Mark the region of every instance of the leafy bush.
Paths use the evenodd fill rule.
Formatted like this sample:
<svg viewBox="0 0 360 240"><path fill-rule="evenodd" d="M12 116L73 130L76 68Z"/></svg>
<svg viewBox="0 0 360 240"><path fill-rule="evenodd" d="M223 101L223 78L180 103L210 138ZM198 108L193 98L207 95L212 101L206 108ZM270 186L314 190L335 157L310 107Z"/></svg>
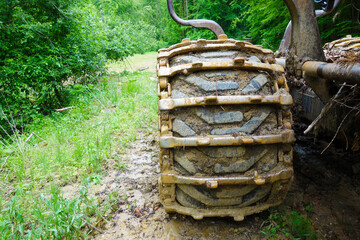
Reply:
<svg viewBox="0 0 360 240"><path fill-rule="evenodd" d="M26 133L21 135L14 134L12 142L0 140L0 239L86 239L87 235L92 234L103 226L112 213L118 210L117 203L122 199L114 193L109 195L109 199L104 201L103 194L101 199L87 192L87 188L93 183L100 184L101 178L111 164L118 169L126 169L126 161L120 160L122 152L126 150L130 142L136 139L140 130L150 134L156 126L156 82L148 80L154 73L144 72L136 72L103 77L100 83L96 85L89 84L85 86L80 84L66 90L73 108L47 116L41 116L28 125ZM63 185L82 182L79 190L80 196L69 199L62 196L60 192ZM31 133L38 134L33 137Z"/></svg>
<svg viewBox="0 0 360 240"><path fill-rule="evenodd" d="M269 218L262 224L266 226L259 232L266 236L270 239L285 239L299 239L308 240L317 239L316 231L312 225L312 223L308 216L304 216L297 211L292 211L290 212L282 210L279 212L278 210L270 209L269 211L270 213ZM310 205L306 207L307 211L311 212L311 207Z"/></svg>
<svg viewBox="0 0 360 240"><path fill-rule="evenodd" d="M22 116L21 122L27 122L38 114L47 113L67 102L63 97L64 90L71 80L81 76L84 81L104 68L106 59L102 52L101 39L105 37L98 33L102 26L97 25L82 25L80 17L81 13L70 0L63 0L49 1L45 0L33 1L25 1L15 0L2 3L0 10L1 19L0 26L0 37L1 41L0 48L0 104L5 115ZM0 116L1 126L5 125L4 116ZM93 23L97 23L94 18ZM16 124L20 122L15 120Z"/></svg>
<svg viewBox="0 0 360 240"><path fill-rule="evenodd" d="M290 13L282 0L257 0L259 1L248 0L242 1L247 5L247 11L240 16L242 20L249 29L245 33L251 36L253 43L262 45L273 50L277 50L282 39L286 27L290 20ZM345 37L345 35L350 34L357 36L360 34L359 13L360 6L359 1L353 0L344 0L332 14L318 19L322 42L325 43L340 38ZM316 9L321 7L315 4Z"/></svg>
<svg viewBox="0 0 360 240"><path fill-rule="evenodd" d="M53 0L36 0L27 1L14 0L0 3L0 106L2 114L0 114L0 123L3 127L8 126L4 131L10 131L9 125L14 124L18 126L28 122L42 114L47 114L69 102L65 90L75 83L83 84L96 81L98 76L104 71L107 60L122 60L131 55L155 49L157 44L155 38L155 27L138 19L122 19L111 12L104 15L100 9L89 1Z"/></svg>
<svg viewBox="0 0 360 240"><path fill-rule="evenodd" d="M253 43L262 45L267 48L274 50L278 48L281 40L285 31L286 27L290 20L290 15L288 10L285 4L282 0L258 0L260 1L244 0L248 7L248 10L242 14L242 20L248 25L248 30L246 34L250 36Z"/></svg>
<svg viewBox="0 0 360 240"><path fill-rule="evenodd" d="M322 42L324 43L332 41L336 39L342 38L347 35L360 36L360 2L356 0L343 0L339 5L336 11L327 16L318 19L319 27L321 34Z"/></svg>

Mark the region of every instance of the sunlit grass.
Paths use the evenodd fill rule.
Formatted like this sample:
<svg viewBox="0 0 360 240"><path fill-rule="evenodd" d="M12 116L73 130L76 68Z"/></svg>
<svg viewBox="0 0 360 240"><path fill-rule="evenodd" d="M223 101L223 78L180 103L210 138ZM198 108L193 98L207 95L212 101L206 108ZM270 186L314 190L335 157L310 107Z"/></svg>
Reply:
<svg viewBox="0 0 360 240"><path fill-rule="evenodd" d="M157 56L157 52L150 52L143 55L144 54L137 54L132 57L125 60L126 61L115 62L108 64L108 68L109 72L121 72L125 70L134 71L135 71L143 67L146 68L145 71L155 73L156 67L156 61L153 60L155 60Z"/></svg>
<svg viewBox="0 0 360 240"><path fill-rule="evenodd" d="M130 142L136 139L139 129L150 132L154 129L156 118L156 103L155 82L149 79L154 73L145 72L143 73L127 73L102 78L99 84L86 86L78 85L69 90L69 95L72 100L68 110L37 119L29 126L23 134L17 133L13 139L3 139L0 148L0 206L2 210L0 214L0 240L3 236L10 238L38 236L43 232L49 237L70 239L74 237L84 237L87 231L94 230L88 222L87 217L91 216L83 208L94 203L83 197L77 201L62 198L60 192L54 190L69 183L90 179L92 175L102 175L103 166L119 152L124 151ZM35 134L27 140L31 133Z"/></svg>

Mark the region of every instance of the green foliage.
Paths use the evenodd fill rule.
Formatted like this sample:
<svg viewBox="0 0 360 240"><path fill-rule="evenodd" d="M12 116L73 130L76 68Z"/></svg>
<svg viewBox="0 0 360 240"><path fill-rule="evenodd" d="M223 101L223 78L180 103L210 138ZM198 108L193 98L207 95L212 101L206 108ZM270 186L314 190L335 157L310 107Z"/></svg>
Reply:
<svg viewBox="0 0 360 240"><path fill-rule="evenodd" d="M66 102L62 94L70 77L77 77L84 76L88 78L104 67L105 59L99 52L99 48L97 36L86 36L85 28L78 24L77 12L71 1L17 1L13 0L1 5L0 43L0 105L6 116L14 116L16 126L22 122L26 122L42 113L48 113L53 109L60 106ZM0 117L1 124L5 126L4 116ZM93 26L88 32L95 31L97 27Z"/></svg>
<svg viewBox="0 0 360 240"><path fill-rule="evenodd" d="M248 7L248 10L241 15L241 19L248 27L248 31L245 33L250 36L253 43L258 44L270 49L275 50L278 48L286 28L290 20L290 15L286 6L282 0L260 0L256 1L248 0L244 0Z"/></svg>
<svg viewBox="0 0 360 240"><path fill-rule="evenodd" d="M95 231L95 227L100 228L106 218L110 217L109 212L115 211L119 200L118 193L113 192L105 202L101 202L89 195L88 188L91 184L99 184L103 173L103 167L109 160L117 158L117 153L124 151L128 143L136 139L136 134L140 128L149 132L153 130L156 120L156 101L155 82L149 80L151 73L127 73L120 75L114 75L110 77L103 77L99 84L95 85L90 84L86 86L77 84L65 91L72 108L66 112L54 113L47 116L39 116L27 127L27 131L23 134L14 134L11 141L1 139L0 150L0 210L0 239L76 239L83 238ZM64 198L60 192L61 186L77 181L82 182L80 190L80 197L73 199ZM116 169L122 169L126 167L126 162L118 161L114 164ZM32 132L37 133L31 137L26 141Z"/></svg>
<svg viewBox="0 0 360 240"><path fill-rule="evenodd" d="M110 217L109 213L117 211L117 206L121 198L117 192L111 192L104 202L100 203L97 199L89 196L88 189L92 183L84 181L84 185L81 185L79 197L71 199L63 197L58 187L53 186L43 194L35 196L31 196L31 192L26 190L25 186L19 186L13 191L14 196L7 203L1 204L3 208L0 215L0 239L86 239L88 235L99 230L91 222L99 224ZM28 204L26 209L22 204Z"/></svg>
<svg viewBox="0 0 360 240"><path fill-rule="evenodd" d="M185 19L208 19L213 20L220 24L228 36L228 37L240 39L245 34L243 33L246 28L243 24L239 17L242 13L242 12L246 11L246 6L241 1L235 0L218 0L214 1L204 0L188 0L184 1L177 1L174 7L179 16ZM208 30L204 30L187 27L179 27L182 34L182 38L189 37L187 38L195 39L199 38L214 39L215 37L213 33Z"/></svg>
<svg viewBox="0 0 360 240"><path fill-rule="evenodd" d="M269 211L270 213L269 217L266 222L263 223L263 225L267 225L259 232L271 239L281 239L285 237L288 239L301 239L308 240L317 239L316 231L315 230L311 223L311 220L306 216L301 215L298 211L285 212L283 210L280 212L271 208ZM306 207L307 212L311 212L311 207L310 205Z"/></svg>
<svg viewBox="0 0 360 240"><path fill-rule="evenodd" d="M322 42L324 43L332 41L341 38L345 37L347 35L352 35L353 37L360 36L360 2L356 0L344 0L339 4L338 8L334 12L329 15L318 19L319 27L321 34Z"/></svg>
<svg viewBox="0 0 360 240"><path fill-rule="evenodd" d="M156 50L157 48L157 42L155 38L155 27L149 20L154 17L152 15L152 7L147 5L145 1L119 0L92 0L93 3L101 17L102 21L106 24L105 28L106 36L111 39L110 44L108 47L107 55L108 59L115 60L123 60L126 56L135 54L136 53L143 53ZM113 57L113 53L120 52L122 51L126 53L122 58L116 57L118 56Z"/></svg>
<svg viewBox="0 0 360 240"><path fill-rule="evenodd" d="M289 224L291 229L291 233L292 233L294 237L301 239L317 239L316 233L312 225L310 220L306 217L301 216L298 211L291 211L291 215L288 217L290 222Z"/></svg>
<svg viewBox="0 0 360 240"><path fill-rule="evenodd" d="M34 199L34 203L30 210L32 214L31 218L27 220L26 211L22 205L30 193L28 191L24 190L22 186L18 186L14 193L14 195L8 203L4 204L0 217L0 231L2 239L65 239L82 238L86 236L81 230L86 224L86 216L82 210L84 203L84 198L70 200L62 197L58 188L52 187L47 196L42 194Z"/></svg>
<svg viewBox="0 0 360 240"><path fill-rule="evenodd" d="M290 236L290 233L289 233L287 228L288 224L289 223L285 222L281 214L275 210L271 209L270 208L270 213L269 217L267 221L263 223L263 225L266 224L267 226L262 230L259 232L267 236L268 238L273 239L278 239L278 234L281 233L288 237Z"/></svg>
<svg viewBox="0 0 360 240"><path fill-rule="evenodd" d="M155 49L157 45L155 38L155 27L133 16L137 15L125 10L129 5L119 4L125 1L118 1L118 8L102 11L101 4L95 5L89 1L51 0L27 1L13 0L0 2L0 106L1 110L0 123L3 127L14 123L18 128L43 114L49 114L55 109L68 104L67 91L76 83L85 84L96 82L99 75L104 72L107 60L124 60L127 56ZM1 135L14 134L9 127L4 129ZM123 11L129 14L115 15ZM134 8L134 12L138 12L140 8ZM131 5L134 1L126 1Z"/></svg>

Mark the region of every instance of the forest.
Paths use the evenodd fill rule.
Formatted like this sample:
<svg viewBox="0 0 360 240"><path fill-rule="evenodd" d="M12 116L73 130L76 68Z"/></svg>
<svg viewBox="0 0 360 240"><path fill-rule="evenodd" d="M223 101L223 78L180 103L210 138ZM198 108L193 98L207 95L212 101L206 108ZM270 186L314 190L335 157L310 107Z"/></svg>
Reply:
<svg viewBox="0 0 360 240"><path fill-rule="evenodd" d="M0 87L1 125L5 126L5 118L11 116L16 124L29 122L67 104L67 94L69 89L76 84L85 84L94 83L105 70L107 61L121 61L134 54L147 52L170 46L184 38L215 38L210 31L179 26L169 17L165 0L32 0L7 0L0 3ZM185 0L175 2L175 9L179 16L185 19L193 19L202 18L214 20L222 26L229 37L237 39L251 38L252 43L262 45L273 50L277 49L290 18L285 4L280 0L214 0ZM359 16L360 9L359 2L355 0L343 0L338 9L328 16L318 19L323 43L346 36L347 34L358 35L360 31Z"/></svg>

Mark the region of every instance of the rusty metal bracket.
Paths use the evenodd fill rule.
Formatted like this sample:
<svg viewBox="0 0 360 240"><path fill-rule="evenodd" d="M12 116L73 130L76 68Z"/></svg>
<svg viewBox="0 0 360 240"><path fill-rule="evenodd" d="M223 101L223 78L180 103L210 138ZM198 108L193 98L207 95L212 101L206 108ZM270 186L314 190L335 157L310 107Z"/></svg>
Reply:
<svg viewBox="0 0 360 240"><path fill-rule="evenodd" d="M223 146L246 145L261 144L292 143L295 141L295 136L293 130L284 130L280 132L282 133L272 135L252 136L239 136L235 137L231 135L229 136L218 136L194 137L174 137L170 135L163 134L160 138L160 147L163 148L186 147L207 146Z"/></svg>
<svg viewBox="0 0 360 240"><path fill-rule="evenodd" d="M160 67L158 71L158 77L170 77L180 73L187 75L194 71L219 69L217 70L226 69L235 69L258 70L263 70L271 73L274 71L282 73L284 71L283 67L277 64L273 64L259 63L246 61L242 58L236 58L232 61L222 62L198 62L186 64L178 65L170 68Z"/></svg>
<svg viewBox="0 0 360 240"><path fill-rule="evenodd" d="M203 28L211 30L217 37L218 38L220 38L220 34L221 35L225 34L223 30L219 24L212 20L200 19L184 20L178 17L174 10L173 4L173 0L167 0L168 11L175 22L181 25L186 26L191 26L197 28Z"/></svg>
<svg viewBox="0 0 360 240"><path fill-rule="evenodd" d="M289 106L287 105L292 105L293 101L290 94L282 94L284 95L278 94L280 95L260 96L262 95L243 96L239 95L233 96L218 96L196 97L190 98L168 99L162 99L158 101L159 110L170 110L181 107L186 107L206 105L226 105L249 104L273 104L284 105Z"/></svg>
<svg viewBox="0 0 360 240"><path fill-rule="evenodd" d="M181 176L170 172L161 174L162 183L169 184L183 184L198 185L202 185L207 186L209 182L216 182L220 185L232 185L236 184L241 185L250 184L261 185L271 183L278 181L292 178L293 172L292 166L291 167L283 168L273 172L264 174L248 176L223 177L199 177Z"/></svg>
<svg viewBox="0 0 360 240"><path fill-rule="evenodd" d="M225 42L222 40L208 40L200 39L196 41L191 41L188 39L184 39L183 42L172 46L167 49L159 49L158 59L165 58L170 58L176 55L188 53L190 52L204 50L208 51L229 50L240 50L247 49L257 53L261 53L265 55L273 55L272 51L268 49L264 49L258 46L256 46L246 42L229 39Z"/></svg>
<svg viewBox="0 0 360 240"><path fill-rule="evenodd" d="M278 196L278 200L272 202L268 200L265 204L258 206L250 206L243 208L237 208L231 207L225 208L213 209L210 211L206 209L196 209L188 207L184 207L176 202L164 203L164 209L169 212L177 212L181 214L192 216L194 219L199 220L203 219L205 217L233 217L235 221L243 221L245 216L260 212L265 210L271 207L279 205L282 202L281 197ZM291 186L289 185L286 187L288 188Z"/></svg>

